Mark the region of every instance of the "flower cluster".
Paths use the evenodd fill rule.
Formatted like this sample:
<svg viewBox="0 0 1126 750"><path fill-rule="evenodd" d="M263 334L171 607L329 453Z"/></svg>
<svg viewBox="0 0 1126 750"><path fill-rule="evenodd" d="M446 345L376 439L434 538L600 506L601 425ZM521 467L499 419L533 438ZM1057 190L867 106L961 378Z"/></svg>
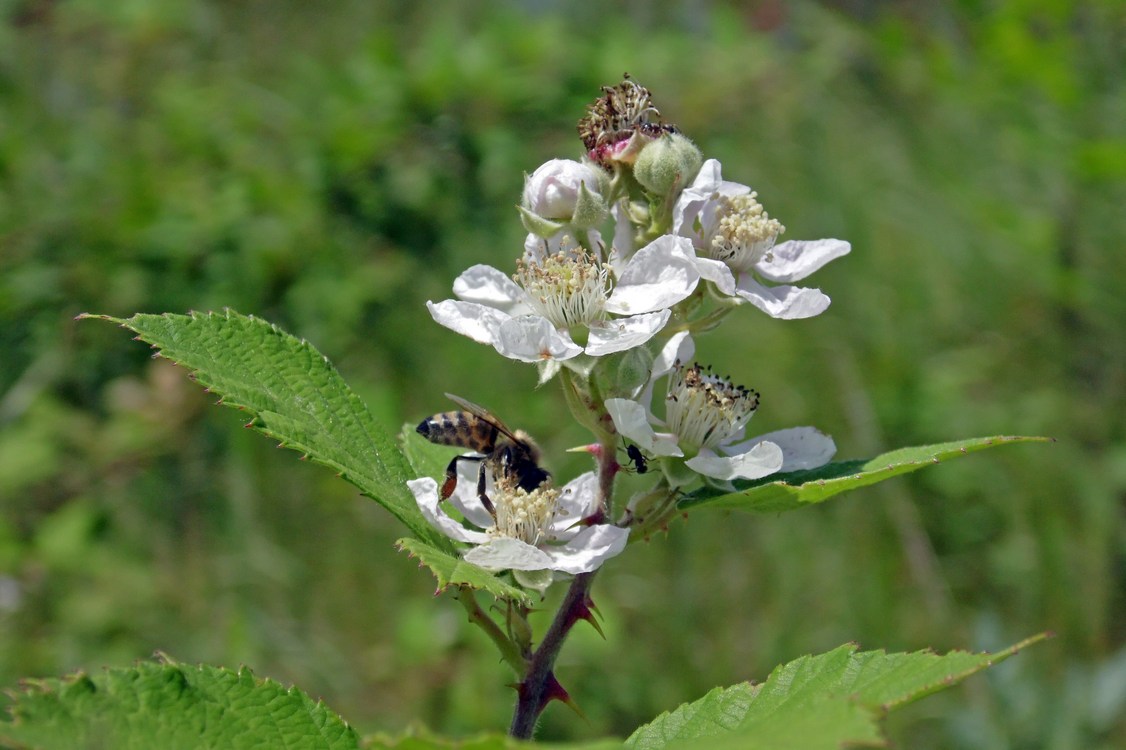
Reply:
<svg viewBox="0 0 1126 750"><path fill-rule="evenodd" d="M578 125L585 152L581 160L552 159L526 177L519 215L528 235L510 270L476 264L455 279L452 299L426 303L433 320L514 360L538 364L542 383L562 372L581 422L599 434L596 455L606 456L605 447L626 447L647 466L657 465L656 480L672 496L697 481L733 488L732 482L820 466L836 451L832 439L811 427L790 428L747 439L745 430L760 405L760 394L693 362L694 337L712 328L732 311L748 305L775 319L803 319L821 314L831 302L819 289L793 285L851 249L847 242L834 239L778 242L786 227L766 211L757 192L745 185L723 179L720 162L708 158L673 125L663 122L648 90L626 77L618 86L606 87ZM628 513L617 524L605 522L613 511L603 473L584 475L556 490L549 479L533 489L516 487L504 476L486 476L487 502L482 502L476 480L466 475L448 501L461 519L445 512L434 479L416 479L409 484L426 518L450 538L470 545L463 558L491 570L544 571L565 574L587 573L623 549L632 528Z"/></svg>

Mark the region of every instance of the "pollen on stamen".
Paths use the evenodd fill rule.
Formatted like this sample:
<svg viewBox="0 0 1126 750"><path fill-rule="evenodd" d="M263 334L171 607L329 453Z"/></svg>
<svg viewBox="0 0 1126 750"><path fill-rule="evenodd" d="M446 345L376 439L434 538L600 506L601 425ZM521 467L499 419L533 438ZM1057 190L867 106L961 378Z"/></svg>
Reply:
<svg viewBox="0 0 1126 750"><path fill-rule="evenodd" d="M710 240L708 251L712 258L723 262L737 272L747 271L761 260L768 257L778 235L784 233L785 228L777 219L772 219L758 201L756 191L732 197L716 196L717 208L717 223Z"/></svg>
<svg viewBox="0 0 1126 750"><path fill-rule="evenodd" d="M496 484L493 497L496 513L496 524L487 531L491 536L514 538L534 546L545 540L559 509L559 491L549 485L545 484L529 492L507 479Z"/></svg>
<svg viewBox="0 0 1126 750"><path fill-rule="evenodd" d="M514 280L524 288L530 305L557 328L566 329L576 325L586 325L605 319L605 304L609 294L610 281L606 268L598 264L590 254L584 251L564 251L543 258L541 262L518 260Z"/></svg>
<svg viewBox="0 0 1126 750"><path fill-rule="evenodd" d="M729 379L718 376L697 364L685 368L678 361L671 376L666 401L666 419L670 427L682 443L700 447L714 448L739 437L759 405L760 397L758 392L732 383Z"/></svg>

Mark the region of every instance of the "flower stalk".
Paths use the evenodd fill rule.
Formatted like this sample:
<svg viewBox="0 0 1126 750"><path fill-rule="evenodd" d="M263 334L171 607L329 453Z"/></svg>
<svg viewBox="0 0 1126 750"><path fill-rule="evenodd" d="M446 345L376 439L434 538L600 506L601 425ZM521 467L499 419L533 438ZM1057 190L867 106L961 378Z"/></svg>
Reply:
<svg viewBox="0 0 1126 750"><path fill-rule="evenodd" d="M463 586L458 589L455 597L462 605L468 616L469 622L481 629L497 648L502 658L513 670L518 675L523 674L527 666L527 659L519 647L480 606L476 598L475 592L469 587Z"/></svg>
<svg viewBox="0 0 1126 750"><path fill-rule="evenodd" d="M573 626L580 620L586 620L598 627L593 615L593 602L589 593L597 570L575 576L551 624L528 661L524 677L517 687L518 699L509 733L513 738L530 739L538 717L552 699L571 701L554 676L553 668L560 651ZM597 453L599 510L592 522L601 522L601 518L611 506L614 479L620 467L615 458L616 437L602 442Z"/></svg>

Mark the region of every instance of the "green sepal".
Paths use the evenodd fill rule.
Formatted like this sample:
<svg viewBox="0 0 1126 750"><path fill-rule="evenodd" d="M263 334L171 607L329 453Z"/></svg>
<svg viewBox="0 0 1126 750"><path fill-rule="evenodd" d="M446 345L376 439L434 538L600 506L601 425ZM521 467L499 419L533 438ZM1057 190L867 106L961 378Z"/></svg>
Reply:
<svg viewBox="0 0 1126 750"><path fill-rule="evenodd" d="M609 214L609 207L602 195L589 190L584 182L579 185L578 195L570 224L577 229L584 230L596 227L604 222Z"/></svg>
<svg viewBox="0 0 1126 750"><path fill-rule="evenodd" d="M547 239L555 235L567 225L562 222L556 221L540 216L520 205L516 205L520 215L521 221L526 230L531 233L542 238Z"/></svg>

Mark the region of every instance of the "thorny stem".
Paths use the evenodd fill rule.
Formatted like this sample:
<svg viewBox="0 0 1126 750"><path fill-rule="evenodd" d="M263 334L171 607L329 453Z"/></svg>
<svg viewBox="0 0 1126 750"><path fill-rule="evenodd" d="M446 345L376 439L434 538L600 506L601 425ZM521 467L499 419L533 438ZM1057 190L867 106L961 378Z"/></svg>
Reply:
<svg viewBox="0 0 1126 750"><path fill-rule="evenodd" d="M574 624L580 620L590 618L592 604L589 593L596 571L576 575L543 639L528 661L524 678L517 687L518 699L509 733L514 738L531 739L538 717L552 698L568 699L553 675L553 666L565 640ZM616 438L602 438L602 450L599 455L599 511L608 514L611 504L614 477L619 467L615 458Z"/></svg>
<svg viewBox="0 0 1126 750"><path fill-rule="evenodd" d="M571 628L580 618L588 606L589 592L596 571L578 574L572 582L558 612L528 664L526 675L518 686L518 700L509 732L510 736L520 739L531 739L537 719L549 700L556 696L549 694L548 688L555 684L552 669L559 652Z"/></svg>

